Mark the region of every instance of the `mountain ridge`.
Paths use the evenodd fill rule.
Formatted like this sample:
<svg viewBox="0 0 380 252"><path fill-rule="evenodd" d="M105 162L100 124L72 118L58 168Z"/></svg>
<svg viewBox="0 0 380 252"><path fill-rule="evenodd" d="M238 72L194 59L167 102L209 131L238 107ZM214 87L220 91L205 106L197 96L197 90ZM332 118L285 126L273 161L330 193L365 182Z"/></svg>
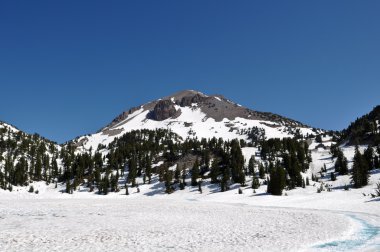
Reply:
<svg viewBox="0 0 380 252"><path fill-rule="evenodd" d="M92 148L93 150L97 148L99 144L109 144L114 139L131 130L164 128L172 130L183 138L192 137L206 138L215 136L230 139L238 138L246 140L249 132L253 128L261 128L266 132L268 138L277 138L312 135L324 131L306 125L298 121L276 114L268 112L262 112L244 107L230 100L222 95L207 95L201 92L193 90L183 90L156 100L151 101L141 105L122 112L109 123L94 134L79 137L71 141L76 147L82 147L86 149Z"/></svg>

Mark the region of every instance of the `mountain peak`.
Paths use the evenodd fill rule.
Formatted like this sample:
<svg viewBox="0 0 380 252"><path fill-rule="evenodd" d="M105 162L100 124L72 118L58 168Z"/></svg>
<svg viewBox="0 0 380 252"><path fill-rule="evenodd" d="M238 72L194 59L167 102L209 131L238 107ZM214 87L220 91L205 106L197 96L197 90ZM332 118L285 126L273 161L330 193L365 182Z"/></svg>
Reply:
<svg viewBox="0 0 380 252"><path fill-rule="evenodd" d="M224 119L233 120L236 118L243 118L249 120L258 120L279 123L283 125L302 126L300 127L306 126L301 123L281 116L273 113L261 112L246 108L226 98L222 95L207 95L201 92L193 90L182 90L171 95L158 99L137 107L129 109L118 116L108 125L100 131L104 131L115 127L125 123L131 119L131 115L138 111L143 112L147 111L146 117L144 119L148 120L163 121L169 119L175 119L181 115L181 108L199 109L204 115L204 119L211 118L218 122L222 121Z"/></svg>
<svg viewBox="0 0 380 252"><path fill-rule="evenodd" d="M169 129L184 139L188 137L208 138L212 137L228 139L247 139L248 133L255 129L266 133L268 138L275 138L291 137L297 134L305 135L312 134L313 129L299 122L276 114L256 111L242 106L228 99L221 95L207 95L201 92L193 90L183 90L162 98L144 104L124 112L117 117L109 124L95 134L85 137L81 137L75 140L77 146L82 146L87 150L91 145L94 150L100 144L108 144L116 137L121 136L127 132L134 130L163 128Z"/></svg>
<svg viewBox="0 0 380 252"><path fill-rule="evenodd" d="M183 98L184 97L186 97L198 95L205 97L207 97L206 95L201 92L194 90L183 90L178 92L177 92L171 95L167 96L161 99L163 100L167 100L165 99L172 100L170 99L174 98L174 100L179 100Z"/></svg>

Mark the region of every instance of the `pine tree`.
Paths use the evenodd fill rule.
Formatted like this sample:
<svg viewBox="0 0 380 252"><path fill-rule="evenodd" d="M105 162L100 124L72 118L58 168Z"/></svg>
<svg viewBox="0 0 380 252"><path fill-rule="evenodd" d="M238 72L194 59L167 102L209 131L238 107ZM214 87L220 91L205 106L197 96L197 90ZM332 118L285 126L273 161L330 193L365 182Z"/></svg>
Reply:
<svg viewBox="0 0 380 252"><path fill-rule="evenodd" d="M181 171L178 164L177 165L174 176L175 181L177 184L180 180L180 177Z"/></svg>
<svg viewBox="0 0 380 252"><path fill-rule="evenodd" d="M351 177L355 188L360 188L368 184L368 180L369 176L368 171L368 165L365 159L360 152L358 148L358 146L356 146L354 159L353 160L352 177Z"/></svg>
<svg viewBox="0 0 380 252"><path fill-rule="evenodd" d="M146 155L146 166L145 171L146 175L148 178L148 184L151 184L152 168L151 160L149 156L150 155Z"/></svg>
<svg viewBox="0 0 380 252"><path fill-rule="evenodd" d="M187 166L183 165L182 172L182 182L184 188L186 185L186 167Z"/></svg>
<svg viewBox="0 0 380 252"><path fill-rule="evenodd" d="M363 155L365 160L366 160L367 166L369 170L372 170L374 167L374 152L372 147L371 146L367 146L369 147L365 150Z"/></svg>
<svg viewBox="0 0 380 252"><path fill-rule="evenodd" d="M285 185L285 170L277 163L275 167L272 170L270 174L270 178L268 182L268 192L272 194L273 195L282 195L282 190L284 189Z"/></svg>
<svg viewBox="0 0 380 252"><path fill-rule="evenodd" d="M191 176L191 186L197 186L198 184L199 172L200 172L199 167L199 162L197 158L193 166Z"/></svg>
<svg viewBox="0 0 380 252"><path fill-rule="evenodd" d="M127 182L125 185L126 193L126 195L129 195L128 186Z"/></svg>
<svg viewBox="0 0 380 252"><path fill-rule="evenodd" d="M71 193L71 189L70 182L69 180L66 180L66 187L65 192L67 193Z"/></svg>
<svg viewBox="0 0 380 252"><path fill-rule="evenodd" d="M221 186L221 190L222 192L227 191L229 187L230 173L228 166L224 167L223 166L222 174L222 178L220 184Z"/></svg>
<svg viewBox="0 0 380 252"><path fill-rule="evenodd" d="M250 160L249 158L249 162L248 169L249 175L254 176L255 174L254 165L255 167L255 160L254 156L251 156Z"/></svg>
<svg viewBox="0 0 380 252"><path fill-rule="evenodd" d="M260 179L264 179L265 177L265 170L263 165L262 164L261 162L259 165L259 175Z"/></svg>
<svg viewBox="0 0 380 252"><path fill-rule="evenodd" d="M231 171L232 179L235 183L239 183L242 185L246 184L245 183L245 175L243 170L244 166L244 157L241 150L240 146L239 141L235 139L236 140L232 140L231 144L230 159Z"/></svg>
<svg viewBox="0 0 380 252"><path fill-rule="evenodd" d="M135 187L136 185L137 168L137 166L136 161L134 157L133 157L129 160L129 164L128 166L129 168L128 181L132 183L132 187Z"/></svg>
<svg viewBox="0 0 380 252"><path fill-rule="evenodd" d="M336 151L337 159L335 163L335 171L339 173L340 175L344 175L348 174L348 164L347 160L342 151L338 148Z"/></svg>
<svg viewBox="0 0 380 252"><path fill-rule="evenodd" d="M252 183L251 187L253 188L251 189L258 189L260 185L259 179L257 177L253 177Z"/></svg>
<svg viewBox="0 0 380 252"><path fill-rule="evenodd" d="M213 184L218 182L219 168L218 162L216 158L214 158L212 162L211 167L210 173L211 183Z"/></svg>

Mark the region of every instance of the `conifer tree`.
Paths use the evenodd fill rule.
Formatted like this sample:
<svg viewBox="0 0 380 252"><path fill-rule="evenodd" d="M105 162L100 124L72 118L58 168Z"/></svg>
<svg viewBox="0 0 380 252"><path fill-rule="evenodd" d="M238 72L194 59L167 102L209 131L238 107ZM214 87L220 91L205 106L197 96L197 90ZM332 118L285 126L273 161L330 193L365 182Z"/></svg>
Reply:
<svg viewBox="0 0 380 252"><path fill-rule="evenodd" d="M259 179L257 177L253 177L251 188L254 189L258 189L260 185Z"/></svg>
<svg viewBox="0 0 380 252"><path fill-rule="evenodd" d="M336 176L334 172L331 172L330 175L331 181L335 181L336 180Z"/></svg>
<svg viewBox="0 0 380 252"><path fill-rule="evenodd" d="M129 161L129 169L128 180L132 185L132 187L135 187L136 185L137 167L136 161L134 157L132 157Z"/></svg>
<svg viewBox="0 0 380 252"><path fill-rule="evenodd" d="M371 146L367 146L369 147L365 150L363 155L365 160L366 160L367 166L369 170L372 170L374 167L374 152L372 147Z"/></svg>
<svg viewBox="0 0 380 252"><path fill-rule="evenodd" d="M177 165L174 176L175 181L177 184L180 180L180 177L181 171L178 164Z"/></svg>
<svg viewBox="0 0 380 252"><path fill-rule="evenodd" d="M348 174L348 162L342 151L338 148L336 151L337 161L336 159L335 166L335 171L339 173L340 175L344 175Z"/></svg>
<svg viewBox="0 0 380 252"><path fill-rule="evenodd" d="M165 192L169 194L173 192L171 185L173 177L173 172L171 171L167 168L168 169L165 169L164 179L165 181L165 188L166 188Z"/></svg>
<svg viewBox="0 0 380 252"><path fill-rule="evenodd" d="M239 141L235 139L236 140L232 140L231 145L230 158L230 162L232 179L234 183L239 183L243 185L244 185L245 181L245 175L243 170L244 166L244 157L241 150L240 146Z"/></svg>
<svg viewBox="0 0 380 252"><path fill-rule="evenodd" d="M200 173L199 166L199 162L197 158L193 166L191 176L191 186L197 186L198 184L197 180L199 177L199 171Z"/></svg>
<svg viewBox="0 0 380 252"><path fill-rule="evenodd" d="M218 182L219 168L218 162L216 158L214 158L212 162L211 167L210 173L211 183L213 184Z"/></svg>
<svg viewBox="0 0 380 252"><path fill-rule="evenodd" d="M277 163L275 167L272 170L270 174L270 178L268 182L268 192L272 194L273 195L282 195L282 190L284 189L285 185L285 170Z"/></svg>
<svg viewBox="0 0 380 252"><path fill-rule="evenodd" d="M250 160L249 158L249 162L248 169L249 175L254 176L255 174L254 168L255 164L255 160L254 156L251 156Z"/></svg>
<svg viewBox="0 0 380 252"><path fill-rule="evenodd" d="M262 164L261 162L259 165L259 177L262 179L266 178L265 177L265 170L263 165Z"/></svg>
<svg viewBox="0 0 380 252"><path fill-rule="evenodd" d="M369 176L368 171L368 165L365 159L360 152L358 148L358 146L356 146L354 159L353 160L352 177L351 177L355 188L360 188L368 184L368 180Z"/></svg>

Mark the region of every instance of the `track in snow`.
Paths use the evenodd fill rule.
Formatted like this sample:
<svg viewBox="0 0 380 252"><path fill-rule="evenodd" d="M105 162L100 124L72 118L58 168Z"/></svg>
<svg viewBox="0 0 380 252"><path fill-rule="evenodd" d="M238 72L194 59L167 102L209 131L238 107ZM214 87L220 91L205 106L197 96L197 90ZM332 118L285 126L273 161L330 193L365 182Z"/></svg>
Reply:
<svg viewBox="0 0 380 252"><path fill-rule="evenodd" d="M347 214L346 216L356 222L358 229L349 237L345 239L332 241L324 243L314 246L314 249L321 252L328 251L362 251L366 250L371 251L380 251L380 227L376 225L372 225L365 220L353 214Z"/></svg>

